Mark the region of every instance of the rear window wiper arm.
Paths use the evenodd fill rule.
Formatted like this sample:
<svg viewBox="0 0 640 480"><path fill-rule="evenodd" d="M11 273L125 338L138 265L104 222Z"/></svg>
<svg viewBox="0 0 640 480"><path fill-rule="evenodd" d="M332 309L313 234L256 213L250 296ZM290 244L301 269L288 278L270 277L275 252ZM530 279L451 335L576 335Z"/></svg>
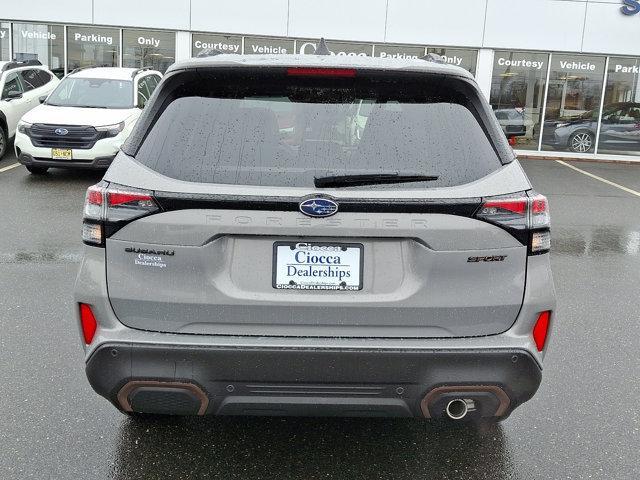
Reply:
<svg viewBox="0 0 640 480"><path fill-rule="evenodd" d="M319 177L314 177L314 184L316 188L346 187L385 184L396 184L418 182L426 182L438 180L439 176L430 175L389 173L382 173L378 174L368 174L342 175Z"/></svg>

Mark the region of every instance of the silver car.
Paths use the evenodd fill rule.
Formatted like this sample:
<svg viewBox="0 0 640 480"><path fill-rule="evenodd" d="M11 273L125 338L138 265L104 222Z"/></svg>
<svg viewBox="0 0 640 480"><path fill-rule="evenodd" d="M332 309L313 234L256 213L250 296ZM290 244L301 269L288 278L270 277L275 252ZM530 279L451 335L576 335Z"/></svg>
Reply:
<svg viewBox="0 0 640 480"><path fill-rule="evenodd" d="M93 389L127 414L385 416L500 421L535 394L540 382L547 337L554 319L555 295L549 260L550 235L547 199L534 191L472 76L462 69L434 61L312 55L266 56L219 55L174 64L161 82L132 133L101 182L87 189L82 235L86 246L75 288L76 314L86 355L86 372Z"/></svg>

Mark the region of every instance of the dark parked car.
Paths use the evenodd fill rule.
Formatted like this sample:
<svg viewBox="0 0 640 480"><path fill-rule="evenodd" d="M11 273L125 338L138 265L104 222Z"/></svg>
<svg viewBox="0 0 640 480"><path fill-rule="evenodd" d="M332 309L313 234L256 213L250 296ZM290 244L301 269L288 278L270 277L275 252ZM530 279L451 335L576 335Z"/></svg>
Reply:
<svg viewBox="0 0 640 480"><path fill-rule="evenodd" d="M602 118L600 145L601 149L626 150L640 150L640 103L625 102L612 104L605 106ZM588 153L594 150L597 131L599 113L596 109L574 118L551 120L545 122L544 126L542 144L568 150L578 153Z"/></svg>

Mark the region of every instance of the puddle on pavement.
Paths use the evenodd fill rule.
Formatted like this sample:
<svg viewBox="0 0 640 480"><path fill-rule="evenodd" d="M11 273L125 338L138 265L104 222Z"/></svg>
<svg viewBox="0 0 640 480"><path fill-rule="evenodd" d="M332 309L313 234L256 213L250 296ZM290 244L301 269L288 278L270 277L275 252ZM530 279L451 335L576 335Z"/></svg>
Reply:
<svg viewBox="0 0 640 480"><path fill-rule="evenodd" d="M46 251L42 252L26 252L4 253L0 253L0 264L33 264L56 263L79 263L82 257L81 253L69 252L57 252Z"/></svg>
<svg viewBox="0 0 640 480"><path fill-rule="evenodd" d="M552 230L552 253L588 257L594 255L618 254L628 256L638 256L640 252L640 231L624 229L616 226L604 226L599 228L589 229L556 228Z"/></svg>

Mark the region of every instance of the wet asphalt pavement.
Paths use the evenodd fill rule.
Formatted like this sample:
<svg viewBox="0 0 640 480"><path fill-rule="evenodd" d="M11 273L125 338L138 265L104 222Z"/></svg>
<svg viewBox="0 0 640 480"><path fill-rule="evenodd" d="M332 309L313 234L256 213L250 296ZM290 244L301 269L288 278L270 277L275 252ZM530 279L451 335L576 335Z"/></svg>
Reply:
<svg viewBox="0 0 640 480"><path fill-rule="evenodd" d="M235 418L166 418L134 422L123 415L92 391L85 378L79 336L72 317L72 288L81 251L80 218L85 188L99 180L101 173L53 170L38 179L20 166L0 174L0 479L164 479L168 478L281 479L580 479L584 478L631 479L640 477L640 417L638 406L640 391L640 198L551 161L523 161L536 189L549 197L552 210L554 275L558 292L558 315L539 393L502 424L485 428L456 427L413 420L361 419ZM572 163L582 169L640 192L640 166ZM11 156L0 161L0 169L16 162Z"/></svg>

